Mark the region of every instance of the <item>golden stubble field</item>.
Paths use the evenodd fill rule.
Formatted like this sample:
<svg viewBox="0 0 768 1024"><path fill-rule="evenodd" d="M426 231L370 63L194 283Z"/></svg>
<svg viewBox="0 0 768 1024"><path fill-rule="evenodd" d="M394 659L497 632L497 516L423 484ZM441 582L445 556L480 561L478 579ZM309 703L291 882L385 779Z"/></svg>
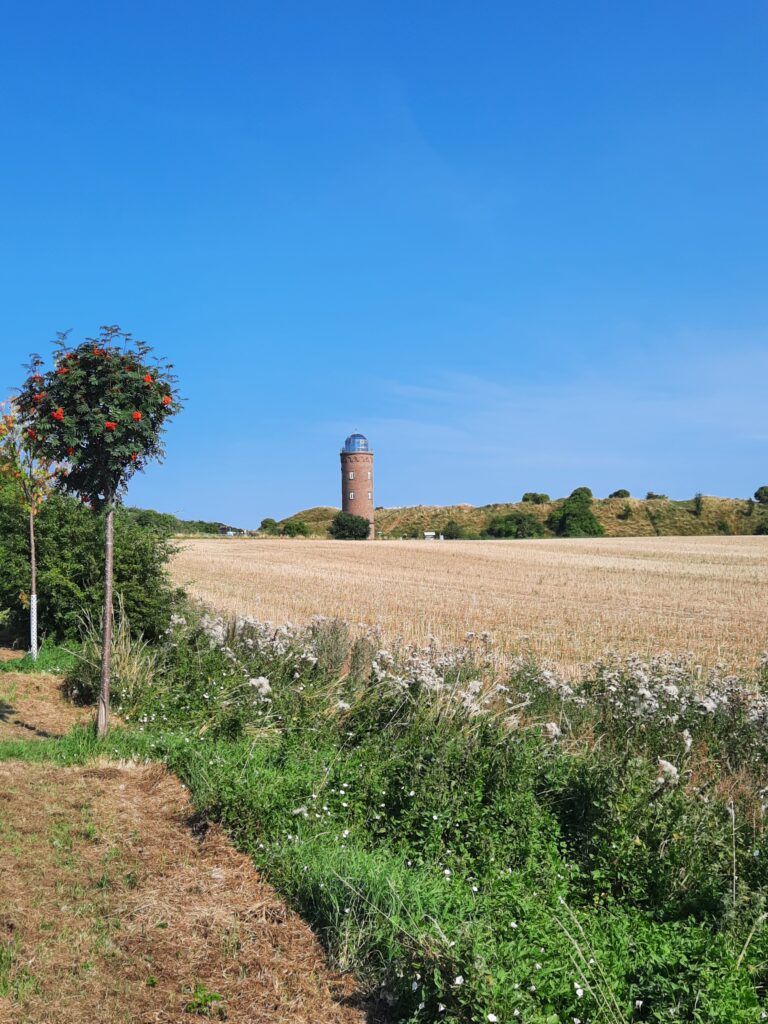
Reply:
<svg viewBox="0 0 768 1024"><path fill-rule="evenodd" d="M644 654L691 653L699 664L710 665L719 660L732 669L753 670L768 645L768 537L636 538L470 542L381 541L368 543L303 540L196 539L183 541L171 567L174 581L224 614L245 614L277 623L303 623L317 615L340 616L354 623L378 624L386 637L421 642L433 636L443 643L461 643L468 631L489 631L501 656L526 649L570 672L609 651Z"/></svg>

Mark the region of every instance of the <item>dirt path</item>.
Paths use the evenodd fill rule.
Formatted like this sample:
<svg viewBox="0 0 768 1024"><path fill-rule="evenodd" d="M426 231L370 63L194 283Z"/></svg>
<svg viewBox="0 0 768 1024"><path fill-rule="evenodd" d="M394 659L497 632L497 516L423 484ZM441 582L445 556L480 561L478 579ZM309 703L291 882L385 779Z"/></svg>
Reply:
<svg viewBox="0 0 768 1024"><path fill-rule="evenodd" d="M233 1024L361 1024L369 1018L351 979L333 974L313 933L259 877L249 858L236 852L220 829L196 823L186 789L160 765L102 763L76 768L8 761L0 763L0 1024L190 1024L197 1019L225 1020ZM62 733L92 713L74 708L63 699L56 676L0 674L0 739L37 739Z"/></svg>
<svg viewBox="0 0 768 1024"><path fill-rule="evenodd" d="M316 938L297 916L287 911L245 856L238 854L215 826L196 838L189 826L192 811L184 787L160 766L103 764L85 768L61 768L44 765L8 762L0 764L0 1021L4 1024L153 1024L194 1020L196 1014L240 1024L292 1022L358 1024L366 1019L349 981L330 974Z"/></svg>

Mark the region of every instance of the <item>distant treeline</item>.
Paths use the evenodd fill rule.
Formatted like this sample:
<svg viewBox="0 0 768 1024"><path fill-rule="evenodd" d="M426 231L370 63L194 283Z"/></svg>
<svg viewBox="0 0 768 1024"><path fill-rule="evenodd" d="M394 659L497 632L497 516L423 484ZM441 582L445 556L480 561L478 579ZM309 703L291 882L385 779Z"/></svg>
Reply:
<svg viewBox="0 0 768 1024"><path fill-rule="evenodd" d="M221 522L216 522L197 520L183 520L172 514L162 513L149 509L126 507L123 511L124 516L136 525L149 530L163 537L169 537L180 534L203 534L218 535L222 532L232 531L237 533L242 532L239 528L229 526Z"/></svg>

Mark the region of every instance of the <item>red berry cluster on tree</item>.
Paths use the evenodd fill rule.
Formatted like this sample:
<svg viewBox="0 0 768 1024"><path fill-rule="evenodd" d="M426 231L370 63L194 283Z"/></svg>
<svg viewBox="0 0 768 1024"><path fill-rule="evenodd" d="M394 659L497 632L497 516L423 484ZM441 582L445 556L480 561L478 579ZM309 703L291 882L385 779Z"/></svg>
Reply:
<svg viewBox="0 0 768 1024"><path fill-rule="evenodd" d="M60 335L53 368L44 373L42 359L33 356L30 373L21 390L16 403L29 439L35 441L40 457L67 464L67 476L60 479L62 489L86 498L86 502L96 509L111 503L123 492L130 477L148 462L164 455L161 437L166 421L180 410L171 366L151 359L149 346L114 327L104 327L96 339L89 339L72 349Z"/></svg>

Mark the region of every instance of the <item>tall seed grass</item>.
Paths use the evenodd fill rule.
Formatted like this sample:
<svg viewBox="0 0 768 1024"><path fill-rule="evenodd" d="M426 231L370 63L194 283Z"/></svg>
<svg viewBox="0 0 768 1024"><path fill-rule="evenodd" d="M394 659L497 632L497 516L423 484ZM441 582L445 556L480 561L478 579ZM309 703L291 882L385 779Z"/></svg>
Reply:
<svg viewBox="0 0 768 1024"><path fill-rule="evenodd" d="M140 694L145 694L152 685L158 667L158 653L144 638L132 636L122 597L118 595L114 618L111 654L111 683L112 697L117 711L134 705ZM80 618L80 646L71 652L75 660L65 675L65 690L73 701L86 704L94 703L99 697L102 651L102 619L86 614Z"/></svg>

